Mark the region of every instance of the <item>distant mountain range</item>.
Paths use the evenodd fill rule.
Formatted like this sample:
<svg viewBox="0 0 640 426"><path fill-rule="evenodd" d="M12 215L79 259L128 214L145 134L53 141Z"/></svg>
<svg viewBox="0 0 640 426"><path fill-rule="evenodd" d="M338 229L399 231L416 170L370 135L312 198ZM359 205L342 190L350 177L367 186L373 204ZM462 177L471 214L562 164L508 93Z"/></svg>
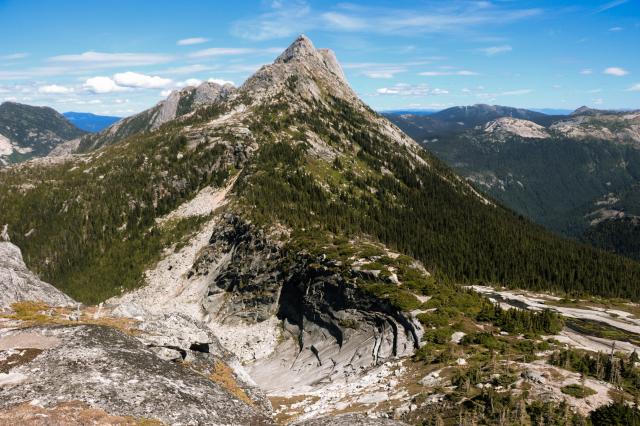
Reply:
<svg viewBox="0 0 640 426"><path fill-rule="evenodd" d="M98 132L111 125L121 119L121 117L96 115L97 114L78 112L66 112L62 114L74 125L84 131L94 133Z"/></svg>
<svg viewBox="0 0 640 426"><path fill-rule="evenodd" d="M477 186L516 211L555 231L634 258L640 258L640 239L631 237L640 233L637 226L640 215L640 112L605 111L582 107L568 115L548 115L533 111L497 106L475 105L467 107L455 107L427 116L407 114L386 114L395 124Z"/></svg>
<svg viewBox="0 0 640 426"><path fill-rule="evenodd" d="M381 114L401 114L424 115L431 115L438 112L443 111L443 109L415 109L407 108L405 109L398 109L380 110ZM574 111L570 109L546 108L526 108L526 110L543 113L549 115L568 115Z"/></svg>

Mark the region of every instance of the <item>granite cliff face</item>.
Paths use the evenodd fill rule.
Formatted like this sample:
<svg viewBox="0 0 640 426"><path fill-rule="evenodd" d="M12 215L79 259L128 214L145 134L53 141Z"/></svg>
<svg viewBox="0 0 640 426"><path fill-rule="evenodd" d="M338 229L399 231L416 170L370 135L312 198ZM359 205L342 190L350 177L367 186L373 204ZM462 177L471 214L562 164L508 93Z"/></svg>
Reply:
<svg viewBox="0 0 640 426"><path fill-rule="evenodd" d="M25 301L39 301L51 306L67 306L75 303L72 299L51 285L42 281L29 270L23 261L22 254L19 248L10 242L7 232L7 227L5 226L0 237L0 310L10 308L13 303Z"/></svg>
<svg viewBox="0 0 640 426"><path fill-rule="evenodd" d="M137 134L155 130L164 124L179 117L187 116L198 108L216 103L227 98L236 89L230 84L221 85L213 82L203 82L197 87L189 86L172 92L167 98L151 108L129 117L123 118L105 129L95 134L90 134L69 143L53 152L51 156L64 155L76 152L85 152L97 149L117 142Z"/></svg>

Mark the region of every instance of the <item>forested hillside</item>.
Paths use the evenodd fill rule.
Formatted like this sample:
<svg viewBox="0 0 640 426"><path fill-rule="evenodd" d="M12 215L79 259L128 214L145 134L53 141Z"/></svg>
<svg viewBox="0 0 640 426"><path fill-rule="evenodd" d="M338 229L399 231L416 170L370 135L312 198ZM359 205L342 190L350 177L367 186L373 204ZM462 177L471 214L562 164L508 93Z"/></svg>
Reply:
<svg viewBox="0 0 640 426"><path fill-rule="evenodd" d="M276 63L298 68L297 57L311 57L318 74L297 68L284 75L265 66L229 99L222 99L188 117L170 122L153 132L139 134L87 155L51 163L35 162L0 172L0 181L0 223L8 223L12 238L24 249L26 262L46 279L80 300L95 302L137 285L144 268L157 257L163 247L198 224L177 222L172 231L157 228L154 221L207 185L222 185L228 175L241 171L234 189L234 210L266 228L283 225L291 229L326 231L348 237L367 235L419 260L441 280L464 283L487 283L580 295L591 294L640 300L640 263L561 238L479 194L441 162L418 147L378 115L358 101L321 55L295 43ZM235 113L234 120L215 121Z"/></svg>
<svg viewBox="0 0 640 426"><path fill-rule="evenodd" d="M640 259L640 250L629 236L636 233L635 227L640 211L638 184L640 180L640 158L638 126L639 114L635 112L613 112L581 108L570 116L562 117L530 118L543 126L523 119L500 118L480 124L474 128L457 128L444 135L421 116L396 115L391 118L427 149L471 182L506 206L559 234L636 259Z"/></svg>
<svg viewBox="0 0 640 426"><path fill-rule="evenodd" d="M12 102L5 102L0 105L0 167L6 164L16 163L36 157L46 156L57 146L68 140L81 137L86 132L76 127L61 114L48 107L38 107Z"/></svg>

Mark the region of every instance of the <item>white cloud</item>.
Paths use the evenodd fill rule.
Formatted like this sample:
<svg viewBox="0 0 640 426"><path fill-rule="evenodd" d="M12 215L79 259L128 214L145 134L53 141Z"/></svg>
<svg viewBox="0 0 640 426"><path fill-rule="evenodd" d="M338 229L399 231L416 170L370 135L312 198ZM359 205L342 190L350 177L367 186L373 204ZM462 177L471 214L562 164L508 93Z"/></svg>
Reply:
<svg viewBox="0 0 640 426"><path fill-rule="evenodd" d="M622 68L616 67L608 67L602 72L605 74L621 77L630 73L626 70Z"/></svg>
<svg viewBox="0 0 640 426"><path fill-rule="evenodd" d="M191 86L196 87L202 84L202 80L200 80L195 78L191 78L184 81L181 81L176 83L176 87L182 88L181 87Z"/></svg>
<svg viewBox="0 0 640 426"><path fill-rule="evenodd" d="M210 39L199 37L191 37L193 38L188 38L179 40L177 41L177 45L184 46L200 44L207 42Z"/></svg>
<svg viewBox="0 0 640 426"><path fill-rule="evenodd" d="M614 27L610 27L608 31L613 32L619 32L623 30L623 28L618 26Z"/></svg>
<svg viewBox="0 0 640 426"><path fill-rule="evenodd" d="M387 63L366 62L356 63L346 63L342 64L342 68L348 70L355 70L360 75L375 79L387 79L394 78L396 74L406 72L408 68L413 66L429 64L431 61L422 60L422 61L407 62L393 63L395 64Z"/></svg>
<svg viewBox="0 0 640 426"><path fill-rule="evenodd" d="M165 89L160 92L160 96L165 97L169 96L173 90L171 89Z"/></svg>
<svg viewBox="0 0 640 426"><path fill-rule="evenodd" d="M153 76L132 72L125 72L123 73L118 73L113 75L113 81L119 86L134 88L139 88L154 89L166 87L172 83L171 79L164 78L157 76Z"/></svg>
<svg viewBox="0 0 640 426"><path fill-rule="evenodd" d="M97 94L102 94L106 93L117 92L127 90L126 88L119 86L116 83L112 78L104 76L96 76L98 77L93 77L86 80L83 86L86 90L90 91Z"/></svg>
<svg viewBox="0 0 640 426"><path fill-rule="evenodd" d="M193 65L188 65L170 68L163 70L162 73L172 75L176 74L178 75L191 74L204 71L211 70L217 68L212 66L207 66L200 64L191 64Z"/></svg>
<svg viewBox="0 0 640 426"><path fill-rule="evenodd" d="M506 91L499 93L499 95L504 96L515 96L528 94L532 92L532 90L530 89L518 89L516 90Z"/></svg>
<svg viewBox="0 0 640 426"><path fill-rule="evenodd" d="M377 79L389 79L393 78L395 74L403 71L399 69L381 69L379 70L372 70L364 71L361 73L370 78Z"/></svg>
<svg viewBox="0 0 640 426"><path fill-rule="evenodd" d="M210 78L206 81L213 83L215 83L221 85L229 84L235 86L235 82L228 80L214 78Z"/></svg>
<svg viewBox="0 0 640 426"><path fill-rule="evenodd" d="M366 28L366 22L356 17L351 17L344 14L332 12L328 12L321 15L323 19L333 26L337 28L349 31L358 30Z"/></svg>
<svg viewBox="0 0 640 426"><path fill-rule="evenodd" d="M312 22L318 20L311 15L311 8L303 1L297 1L284 7L281 5L272 6L272 11L262 14L257 17L240 20L232 24L232 33L243 38L254 40L263 40L288 37L305 32L317 24Z"/></svg>
<svg viewBox="0 0 640 426"><path fill-rule="evenodd" d="M174 58L168 55L148 53L106 53L90 51L79 54L74 54L54 56L47 59L50 62L70 64L87 68L110 68L132 66L139 66L154 65L172 61Z"/></svg>
<svg viewBox="0 0 640 426"><path fill-rule="evenodd" d="M260 49L250 48L210 48L202 50L187 55L192 58L214 57L219 56L233 56L251 54L267 54L280 53L285 49L275 47L273 48Z"/></svg>
<svg viewBox="0 0 640 426"><path fill-rule="evenodd" d="M21 52L19 53L17 53L0 56L0 60L12 60L21 59L25 58L29 56L29 53Z"/></svg>
<svg viewBox="0 0 640 426"><path fill-rule="evenodd" d="M627 91L640 91L640 83L636 83L627 89Z"/></svg>
<svg viewBox="0 0 640 426"><path fill-rule="evenodd" d="M472 71L466 70L460 70L458 71L429 71L421 72L417 75L432 77L435 76L471 76L478 75L478 73Z"/></svg>
<svg viewBox="0 0 640 426"><path fill-rule="evenodd" d="M236 21L232 25L232 34L252 40L263 40L288 37L313 30L338 31L352 32L357 31L373 33L409 35L436 33L458 33L471 28L486 25L498 25L534 17L543 13L542 9L536 8L525 9L505 6L484 1L464 2L435 2L412 8L369 7L350 4L339 4L327 10L312 10L307 1L295 0L285 6L273 7L268 12Z"/></svg>
<svg viewBox="0 0 640 426"><path fill-rule="evenodd" d="M627 3L628 0L613 0L609 2L602 5L598 8L597 8L595 12L598 13L603 12L610 9L626 3Z"/></svg>
<svg viewBox="0 0 640 426"><path fill-rule="evenodd" d="M593 70L589 68L585 69L584 69L580 71L580 74L585 75L589 75L593 73Z"/></svg>
<svg viewBox="0 0 640 426"><path fill-rule="evenodd" d="M38 92L45 94L66 94L71 93L75 90L72 88L55 84L50 84L52 85L47 85L41 86L38 88Z"/></svg>
<svg viewBox="0 0 640 426"><path fill-rule="evenodd" d="M412 85L403 83L399 83L389 87L383 87L376 90L376 94L381 95L404 96L416 96L439 95L449 94L448 90L436 88L431 88L425 84Z"/></svg>
<svg viewBox="0 0 640 426"><path fill-rule="evenodd" d="M478 49L478 51L488 56L492 56L512 51L512 47L509 45L502 45L500 46L492 46Z"/></svg>
<svg viewBox="0 0 640 426"><path fill-rule="evenodd" d="M593 105L602 105L604 102L605 101L601 98L595 98L597 99L593 99L592 102Z"/></svg>
<svg viewBox="0 0 640 426"><path fill-rule="evenodd" d="M202 84L203 82L201 79L191 78L184 81L180 81L175 84L175 87L180 88L190 86L196 87ZM229 80L214 78L208 78L207 82L215 83L221 85L230 84L235 86L234 82ZM163 93L165 92L160 92Z"/></svg>

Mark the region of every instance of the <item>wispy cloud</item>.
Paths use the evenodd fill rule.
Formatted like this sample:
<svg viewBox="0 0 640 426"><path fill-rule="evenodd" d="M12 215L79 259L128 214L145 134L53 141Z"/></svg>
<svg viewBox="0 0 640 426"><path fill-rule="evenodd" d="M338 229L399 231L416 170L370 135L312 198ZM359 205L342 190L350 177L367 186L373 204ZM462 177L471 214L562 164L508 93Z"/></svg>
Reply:
<svg viewBox="0 0 640 426"><path fill-rule="evenodd" d="M210 48L202 50L187 55L192 58L202 58L206 57L227 56L234 56L252 54L275 54L280 53L285 49L279 48L267 48L263 49L249 48L222 48L219 47L215 48Z"/></svg>
<svg viewBox="0 0 640 426"><path fill-rule="evenodd" d="M484 48L476 49L480 52L486 55L487 56L492 56L512 51L512 47L509 45L502 45L500 46L492 46Z"/></svg>
<svg viewBox="0 0 640 426"><path fill-rule="evenodd" d="M479 74L473 71L465 70L458 70L456 71L426 71L418 73L418 75L423 76L433 77L438 76L474 76Z"/></svg>
<svg viewBox="0 0 640 426"><path fill-rule="evenodd" d="M432 88L425 84L414 85L402 83L397 84L389 87L383 87L376 90L376 95L405 96L416 96L439 95L445 95L449 93L448 90L437 88Z"/></svg>
<svg viewBox="0 0 640 426"><path fill-rule="evenodd" d="M636 83L627 89L627 91L640 91L640 83Z"/></svg>
<svg viewBox="0 0 640 426"><path fill-rule="evenodd" d="M585 68L587 69L582 69L580 72L580 74L585 75L591 75L593 72L593 70L589 68Z"/></svg>
<svg viewBox="0 0 640 426"><path fill-rule="evenodd" d="M406 72L407 68L401 64L392 65L394 64L366 62L364 63L345 63L342 67L346 70L355 70L358 75L363 75L370 78L379 79L386 79L393 78L396 74Z"/></svg>
<svg viewBox="0 0 640 426"><path fill-rule="evenodd" d="M25 58L29 56L29 53L21 52L20 53L16 53L5 55L0 56L0 60L14 60L21 59Z"/></svg>
<svg viewBox="0 0 640 426"><path fill-rule="evenodd" d="M361 30L367 28L367 22L361 18L350 16L344 14L333 12L329 12L322 14L322 18L333 27L348 31Z"/></svg>
<svg viewBox="0 0 640 426"><path fill-rule="evenodd" d="M217 68L216 66L211 66L199 64L190 64L192 65L187 65L169 68L162 70L161 74L176 75L194 74L196 73L206 71L213 70Z"/></svg>
<svg viewBox="0 0 640 426"><path fill-rule="evenodd" d="M616 67L608 67L602 72L605 74L620 77L628 74L630 73L626 70L622 68Z"/></svg>
<svg viewBox="0 0 640 426"><path fill-rule="evenodd" d="M607 31L612 32L619 32L623 30L623 28L618 26L614 26L616 27L612 27Z"/></svg>
<svg viewBox="0 0 640 426"><path fill-rule="evenodd" d="M38 88L38 92L44 94L66 94L74 92L73 88L55 84L50 84L52 85L47 85L41 86Z"/></svg>
<svg viewBox="0 0 640 426"><path fill-rule="evenodd" d="M488 24L499 25L537 16L542 14L542 8L516 8L485 2L452 2L409 9L356 6L352 4L342 4L327 10L313 10L306 1L292 1L284 7L281 3L262 14L237 21L232 25L232 31L235 35L252 40L263 40L290 37L296 34L312 30L412 35L434 33L459 33L466 30Z"/></svg>
<svg viewBox="0 0 640 426"><path fill-rule="evenodd" d="M516 90L504 91L498 94L498 95L503 96L516 96L528 94L532 92L532 90L530 89L518 89Z"/></svg>
<svg viewBox="0 0 640 426"><path fill-rule="evenodd" d="M628 0L614 0L603 4L595 10L596 13L600 13L613 8L619 6L628 2Z"/></svg>
<svg viewBox="0 0 640 426"><path fill-rule="evenodd" d="M106 53L90 51L79 54L58 55L48 58L47 61L52 63L67 64L72 64L75 66L81 66L87 68L110 68L155 65L169 62L175 59L173 56L161 54L149 53Z"/></svg>
<svg viewBox="0 0 640 426"><path fill-rule="evenodd" d="M187 38L179 40L178 40L176 44L180 46L184 46L195 45L205 43L210 40L209 39L201 37L193 37L191 38Z"/></svg>

